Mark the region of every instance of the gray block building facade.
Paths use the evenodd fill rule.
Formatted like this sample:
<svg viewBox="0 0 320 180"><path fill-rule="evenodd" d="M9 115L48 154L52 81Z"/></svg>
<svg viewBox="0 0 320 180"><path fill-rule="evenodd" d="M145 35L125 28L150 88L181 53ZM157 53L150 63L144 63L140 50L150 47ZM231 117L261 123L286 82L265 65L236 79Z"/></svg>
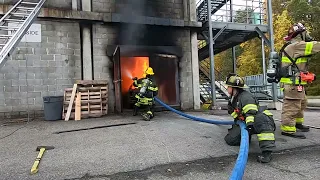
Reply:
<svg viewBox="0 0 320 180"><path fill-rule="evenodd" d="M47 0L38 18L34 23L37 27L34 31L30 28L37 42L29 39L22 40L0 72L0 112L13 113L21 111L43 111L43 97L62 95L65 88L72 88L74 81L80 79L103 79L109 81L109 112L114 112L115 106L115 99L112 56L107 51L108 46L124 45L143 46L166 46L170 45L179 47L182 53L178 60L179 102L182 109L200 109L199 77L198 62L197 39L196 31L201 25L196 20L196 0L137 0L133 3L129 0ZM148 39L144 34L144 29L134 29L134 27L144 27L159 28L162 36L157 39L171 39L165 42L151 42L147 40L140 42L129 42L129 38ZM4 14L17 0L1 0L0 5L0 13Z"/></svg>

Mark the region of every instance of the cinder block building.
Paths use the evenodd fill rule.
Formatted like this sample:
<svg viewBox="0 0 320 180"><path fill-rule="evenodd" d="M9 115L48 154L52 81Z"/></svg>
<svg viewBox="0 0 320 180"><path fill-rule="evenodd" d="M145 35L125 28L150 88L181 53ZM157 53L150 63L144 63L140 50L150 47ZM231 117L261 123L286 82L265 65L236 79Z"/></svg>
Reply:
<svg viewBox="0 0 320 180"><path fill-rule="evenodd" d="M154 68L159 89L159 98L170 105L181 107L181 109L200 108L198 47L196 30L203 25L197 21L195 0L47 0L38 17L4 66L0 71L0 112L8 112L13 113L26 110L43 111L43 96L50 96L63 95L64 89L72 87L75 80L83 79L88 80L109 80L109 112L113 112L122 108L127 108L127 93L130 86L132 76L141 76L145 67L150 66ZM19 0L0 0L0 13L3 14Z"/></svg>

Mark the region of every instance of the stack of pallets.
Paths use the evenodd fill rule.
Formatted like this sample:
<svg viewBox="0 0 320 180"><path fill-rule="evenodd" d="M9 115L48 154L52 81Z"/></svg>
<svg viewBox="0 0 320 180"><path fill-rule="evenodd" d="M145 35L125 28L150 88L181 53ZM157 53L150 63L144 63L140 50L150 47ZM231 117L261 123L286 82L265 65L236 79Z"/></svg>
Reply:
<svg viewBox="0 0 320 180"><path fill-rule="evenodd" d="M74 87L65 89L64 96L63 117L67 122L71 117L71 119L80 120L83 118L96 117L100 117L108 113L108 85L107 81L103 80L78 80L74 85Z"/></svg>

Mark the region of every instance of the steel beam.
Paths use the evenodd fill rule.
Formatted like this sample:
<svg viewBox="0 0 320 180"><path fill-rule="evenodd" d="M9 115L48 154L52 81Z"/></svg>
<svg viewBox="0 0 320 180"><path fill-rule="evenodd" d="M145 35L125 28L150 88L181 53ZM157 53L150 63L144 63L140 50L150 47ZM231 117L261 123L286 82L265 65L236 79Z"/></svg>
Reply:
<svg viewBox="0 0 320 180"><path fill-rule="evenodd" d="M211 19L211 0L207 0L207 5L208 11L207 9L208 16L209 28L209 49L210 67L210 72L211 86L212 106L213 108L216 104L216 95L215 82L215 78L214 61L214 49L213 45L214 45L212 26Z"/></svg>
<svg viewBox="0 0 320 180"><path fill-rule="evenodd" d="M232 42L232 41L229 43L225 45L216 47L216 49L214 49L214 53L217 54L225 50L234 47L232 46L236 46L242 43L243 42L247 41L254 38L258 36L257 33L253 32L245 36L245 38L240 41L242 42ZM199 54L198 52L199 57L199 61L201 61L208 57L209 51L208 53L209 49L209 45L206 45L206 46L200 49L199 50Z"/></svg>
<svg viewBox="0 0 320 180"><path fill-rule="evenodd" d="M271 52L273 52L275 50L274 45L274 39L273 34L274 36L273 29L273 24L272 9L272 5L271 0L267 0L268 19L269 32L270 40L270 44ZM276 103L277 101L277 84L273 82L272 85L273 102Z"/></svg>
<svg viewBox="0 0 320 180"><path fill-rule="evenodd" d="M255 30L259 35L260 38L270 47L271 47L271 43L267 37L265 35L260 29L259 27L256 27Z"/></svg>
<svg viewBox="0 0 320 180"><path fill-rule="evenodd" d="M262 59L263 63L262 61L263 65L263 85L265 85L266 87L267 83L266 70L266 66L265 51L264 45L264 41L263 38L261 42L262 52Z"/></svg>
<svg viewBox="0 0 320 180"><path fill-rule="evenodd" d="M207 35L203 32L201 32L202 37L203 36L207 43L209 42L209 39Z"/></svg>
<svg viewBox="0 0 320 180"><path fill-rule="evenodd" d="M229 33L224 35L222 38L223 40L221 41L225 42L232 38L236 35L240 33L240 31L237 31L236 30L229 32ZM218 40L219 38L219 40L222 39L220 37L216 39Z"/></svg>
<svg viewBox="0 0 320 180"><path fill-rule="evenodd" d="M234 73L238 72L235 70L237 69L236 66L237 68L236 57L236 50L234 46L232 48L232 52L233 66L233 73Z"/></svg>
<svg viewBox="0 0 320 180"><path fill-rule="evenodd" d="M258 27L261 31L265 33L268 32L268 27L267 25L251 24L245 24L233 22L223 22L212 21L211 20L212 28L216 29L220 29L226 26L226 29L231 30L249 31L255 31L255 28ZM209 23L203 23L203 28L209 28L207 27L211 24Z"/></svg>
<svg viewBox="0 0 320 180"><path fill-rule="evenodd" d="M223 27L223 28L219 30L215 36L213 38L213 42L217 41L216 40L222 33L226 28L226 26Z"/></svg>

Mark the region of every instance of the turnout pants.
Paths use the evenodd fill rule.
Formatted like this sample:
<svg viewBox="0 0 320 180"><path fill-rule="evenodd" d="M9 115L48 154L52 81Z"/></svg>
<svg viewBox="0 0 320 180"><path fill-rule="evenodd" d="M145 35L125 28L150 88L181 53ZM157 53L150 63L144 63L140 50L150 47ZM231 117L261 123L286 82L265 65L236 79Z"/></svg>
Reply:
<svg viewBox="0 0 320 180"><path fill-rule="evenodd" d="M254 121L254 132L250 133L249 135L251 141L251 135L253 134L257 134L257 137L259 142L259 146L262 152L267 151L273 151L275 148L275 139L274 137L275 125L272 117L266 115L262 113L260 113L255 116ZM239 146L240 144L241 138L241 134L240 127L237 125L233 125L231 129L228 130L228 134L224 138L227 144L231 146Z"/></svg>
<svg viewBox="0 0 320 180"><path fill-rule="evenodd" d="M281 117L282 122L281 123L281 129L283 132L290 133L295 133L296 129L295 125L298 124L302 124L304 121L304 111L306 108L307 104L307 100L304 89L303 92L298 92L295 88L294 86L287 86L287 89L284 89L284 100Z"/></svg>
<svg viewBox="0 0 320 180"><path fill-rule="evenodd" d="M137 95L136 96L137 102L135 104L135 108L134 106L136 113L139 110L145 110L147 115L149 115L151 119L152 118L154 117L154 111L153 113L154 109L153 109L154 107L153 98L141 97Z"/></svg>

